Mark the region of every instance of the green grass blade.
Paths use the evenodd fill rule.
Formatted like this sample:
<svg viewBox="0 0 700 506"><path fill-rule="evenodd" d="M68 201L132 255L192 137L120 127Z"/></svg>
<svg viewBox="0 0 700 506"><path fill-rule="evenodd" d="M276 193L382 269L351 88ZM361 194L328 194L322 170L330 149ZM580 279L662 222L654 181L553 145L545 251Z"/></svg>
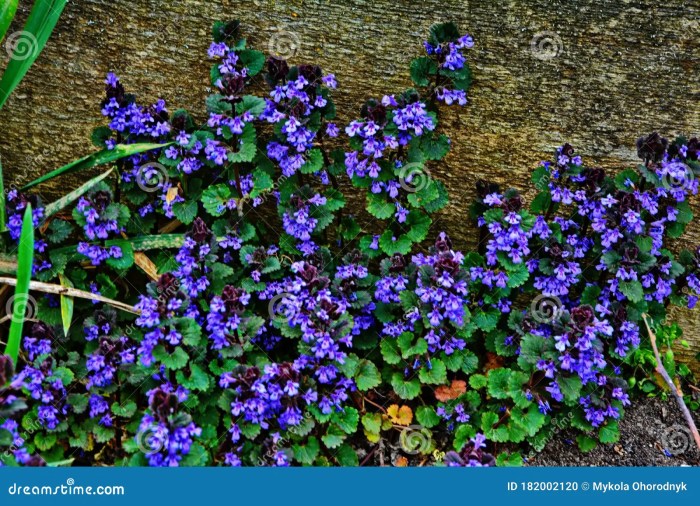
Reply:
<svg viewBox="0 0 700 506"><path fill-rule="evenodd" d="M49 204L45 207L44 214L45 219L52 216L69 205L70 204L89 191L100 182L110 176L114 171L114 169L110 169L102 174L91 179L87 182L61 198Z"/></svg>
<svg viewBox="0 0 700 506"><path fill-rule="evenodd" d="M0 160L0 233L7 231L6 203L6 197L4 189L4 178L2 164Z"/></svg>
<svg viewBox="0 0 700 506"><path fill-rule="evenodd" d="M116 146L110 150L105 149L74 161L62 167L52 171L34 180L21 188L23 191L32 187L50 180L56 177L91 168L107 163L111 163L123 158L136 154L168 146L172 143L159 144L151 143L121 144Z"/></svg>
<svg viewBox="0 0 700 506"><path fill-rule="evenodd" d="M122 240L126 243L130 244L134 251L146 251L160 249L175 249L180 248L184 243L185 235L174 233L172 234L149 235ZM77 252L77 245L72 245L53 250L51 254L58 255L67 255L71 256ZM12 258L7 258L6 261L11 262Z"/></svg>
<svg viewBox="0 0 700 506"><path fill-rule="evenodd" d="M60 306L64 334L67 338L72 321L74 308L74 302L73 297L61 294L60 299ZM59 274L59 280L61 285L66 287L73 288L73 285L69 278L62 274Z"/></svg>
<svg viewBox="0 0 700 506"><path fill-rule="evenodd" d="M33 266L34 252L34 229L31 204L28 204L24 215L18 251L17 283L13 300L13 311L5 354L9 355L16 367L21 342L23 325L27 307L30 301L29 288Z"/></svg>
<svg viewBox="0 0 700 506"><path fill-rule="evenodd" d="M36 0L25 25L23 31L11 34L6 41L6 46L12 47L13 51L9 62L0 82L0 109L4 104L12 92L19 84L46 44L68 0Z"/></svg>
<svg viewBox="0 0 700 506"><path fill-rule="evenodd" d="M0 7L0 42L2 41L16 13L18 5L18 0L4 0L4 5Z"/></svg>

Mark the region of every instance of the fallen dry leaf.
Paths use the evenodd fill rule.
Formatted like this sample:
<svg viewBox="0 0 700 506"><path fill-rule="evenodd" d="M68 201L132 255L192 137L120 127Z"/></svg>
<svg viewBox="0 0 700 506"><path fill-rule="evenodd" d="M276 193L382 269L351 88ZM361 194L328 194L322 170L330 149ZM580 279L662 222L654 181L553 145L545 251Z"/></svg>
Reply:
<svg viewBox="0 0 700 506"><path fill-rule="evenodd" d="M398 425L409 426L413 419L413 413L410 407L405 405L400 407L396 404L392 404L387 410L387 414L392 422Z"/></svg>
<svg viewBox="0 0 700 506"><path fill-rule="evenodd" d="M404 456L400 456L396 459L395 464L395 466L398 467L407 467L408 465L408 459Z"/></svg>
<svg viewBox="0 0 700 506"><path fill-rule="evenodd" d="M489 352L486 353L487 360L484 366L484 370L487 371L494 369L501 368L504 364L504 358L496 354Z"/></svg>
<svg viewBox="0 0 700 506"><path fill-rule="evenodd" d="M435 395L438 401L444 402L458 398L466 392L466 382L462 380L453 380L450 386L445 386L445 385L438 387L435 391Z"/></svg>

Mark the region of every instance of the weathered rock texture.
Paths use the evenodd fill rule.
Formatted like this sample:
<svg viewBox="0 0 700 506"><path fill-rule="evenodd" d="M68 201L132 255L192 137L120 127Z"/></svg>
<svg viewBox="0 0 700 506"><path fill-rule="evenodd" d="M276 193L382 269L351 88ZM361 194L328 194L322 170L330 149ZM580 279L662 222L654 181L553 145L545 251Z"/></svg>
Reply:
<svg viewBox="0 0 700 506"><path fill-rule="evenodd" d="M407 68L430 24L451 19L474 35L477 44L470 55L475 77L468 107L450 112L442 126L453 138L453 149L446 162L434 168L433 174L446 182L452 196L450 207L441 216L441 226L449 230L460 248L472 247L475 239L465 216L476 179L482 177L527 190L531 169L565 140L573 144L589 163L615 169L635 163L634 140L641 134L657 130L669 136L681 133L700 135L700 3L696 0L633 1L587 0L551 1L428 0L421 2L377 0L236 1L220 0L75 0L68 7L44 53L0 115L0 149L8 183L21 183L92 150L88 133L101 121L98 105L106 71L118 72L126 86L146 101L163 96L173 108L184 107L202 116L208 83L207 49L211 22L218 19L239 18L251 44L262 49L292 40L301 46L291 61L313 60L337 75L342 89L336 101L342 121L352 117L366 98L400 90L409 84ZM688 361L700 351L700 317L682 312L678 315L694 348L683 355ZM64 179L41 191L48 198L79 183L78 177ZM694 224L685 243L700 243L700 226ZM553 58L537 59L540 42Z"/></svg>

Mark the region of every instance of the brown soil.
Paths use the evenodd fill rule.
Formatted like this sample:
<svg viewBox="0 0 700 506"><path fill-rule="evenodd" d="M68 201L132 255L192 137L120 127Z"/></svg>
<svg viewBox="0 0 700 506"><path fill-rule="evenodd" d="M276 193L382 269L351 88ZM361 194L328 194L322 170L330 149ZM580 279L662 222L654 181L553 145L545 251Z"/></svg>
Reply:
<svg viewBox="0 0 700 506"><path fill-rule="evenodd" d="M676 402L672 399L665 401L655 398L633 400L633 405L626 409L625 415L620 424L620 439L617 443L599 446L587 453L581 453L575 441L575 433L571 431L564 431L548 444L543 451L529 459L528 465L534 466L700 466L700 452L696 446ZM696 425L700 425L700 412L694 412Z"/></svg>

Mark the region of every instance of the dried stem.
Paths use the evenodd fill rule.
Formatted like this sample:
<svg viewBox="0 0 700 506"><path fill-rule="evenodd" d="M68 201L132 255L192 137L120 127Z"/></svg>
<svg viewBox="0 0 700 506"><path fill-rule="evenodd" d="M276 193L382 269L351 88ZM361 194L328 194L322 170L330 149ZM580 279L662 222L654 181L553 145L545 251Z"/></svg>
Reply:
<svg viewBox="0 0 700 506"><path fill-rule="evenodd" d="M642 316L649 336L651 345L657 362L656 370L663 378L676 400L689 428L693 435L696 445L700 450L700 435L690 412L685 403L682 395L670 377L663 365L656 343L656 335L652 330L647 319L649 315L643 314Z"/></svg>
<svg viewBox="0 0 700 506"><path fill-rule="evenodd" d="M29 289L41 292L80 298L101 302L130 313L135 314L140 314L139 310L130 305L89 292L70 287L35 281L30 281ZM0 284L16 286L17 280L14 278L4 277L0 277Z"/></svg>

